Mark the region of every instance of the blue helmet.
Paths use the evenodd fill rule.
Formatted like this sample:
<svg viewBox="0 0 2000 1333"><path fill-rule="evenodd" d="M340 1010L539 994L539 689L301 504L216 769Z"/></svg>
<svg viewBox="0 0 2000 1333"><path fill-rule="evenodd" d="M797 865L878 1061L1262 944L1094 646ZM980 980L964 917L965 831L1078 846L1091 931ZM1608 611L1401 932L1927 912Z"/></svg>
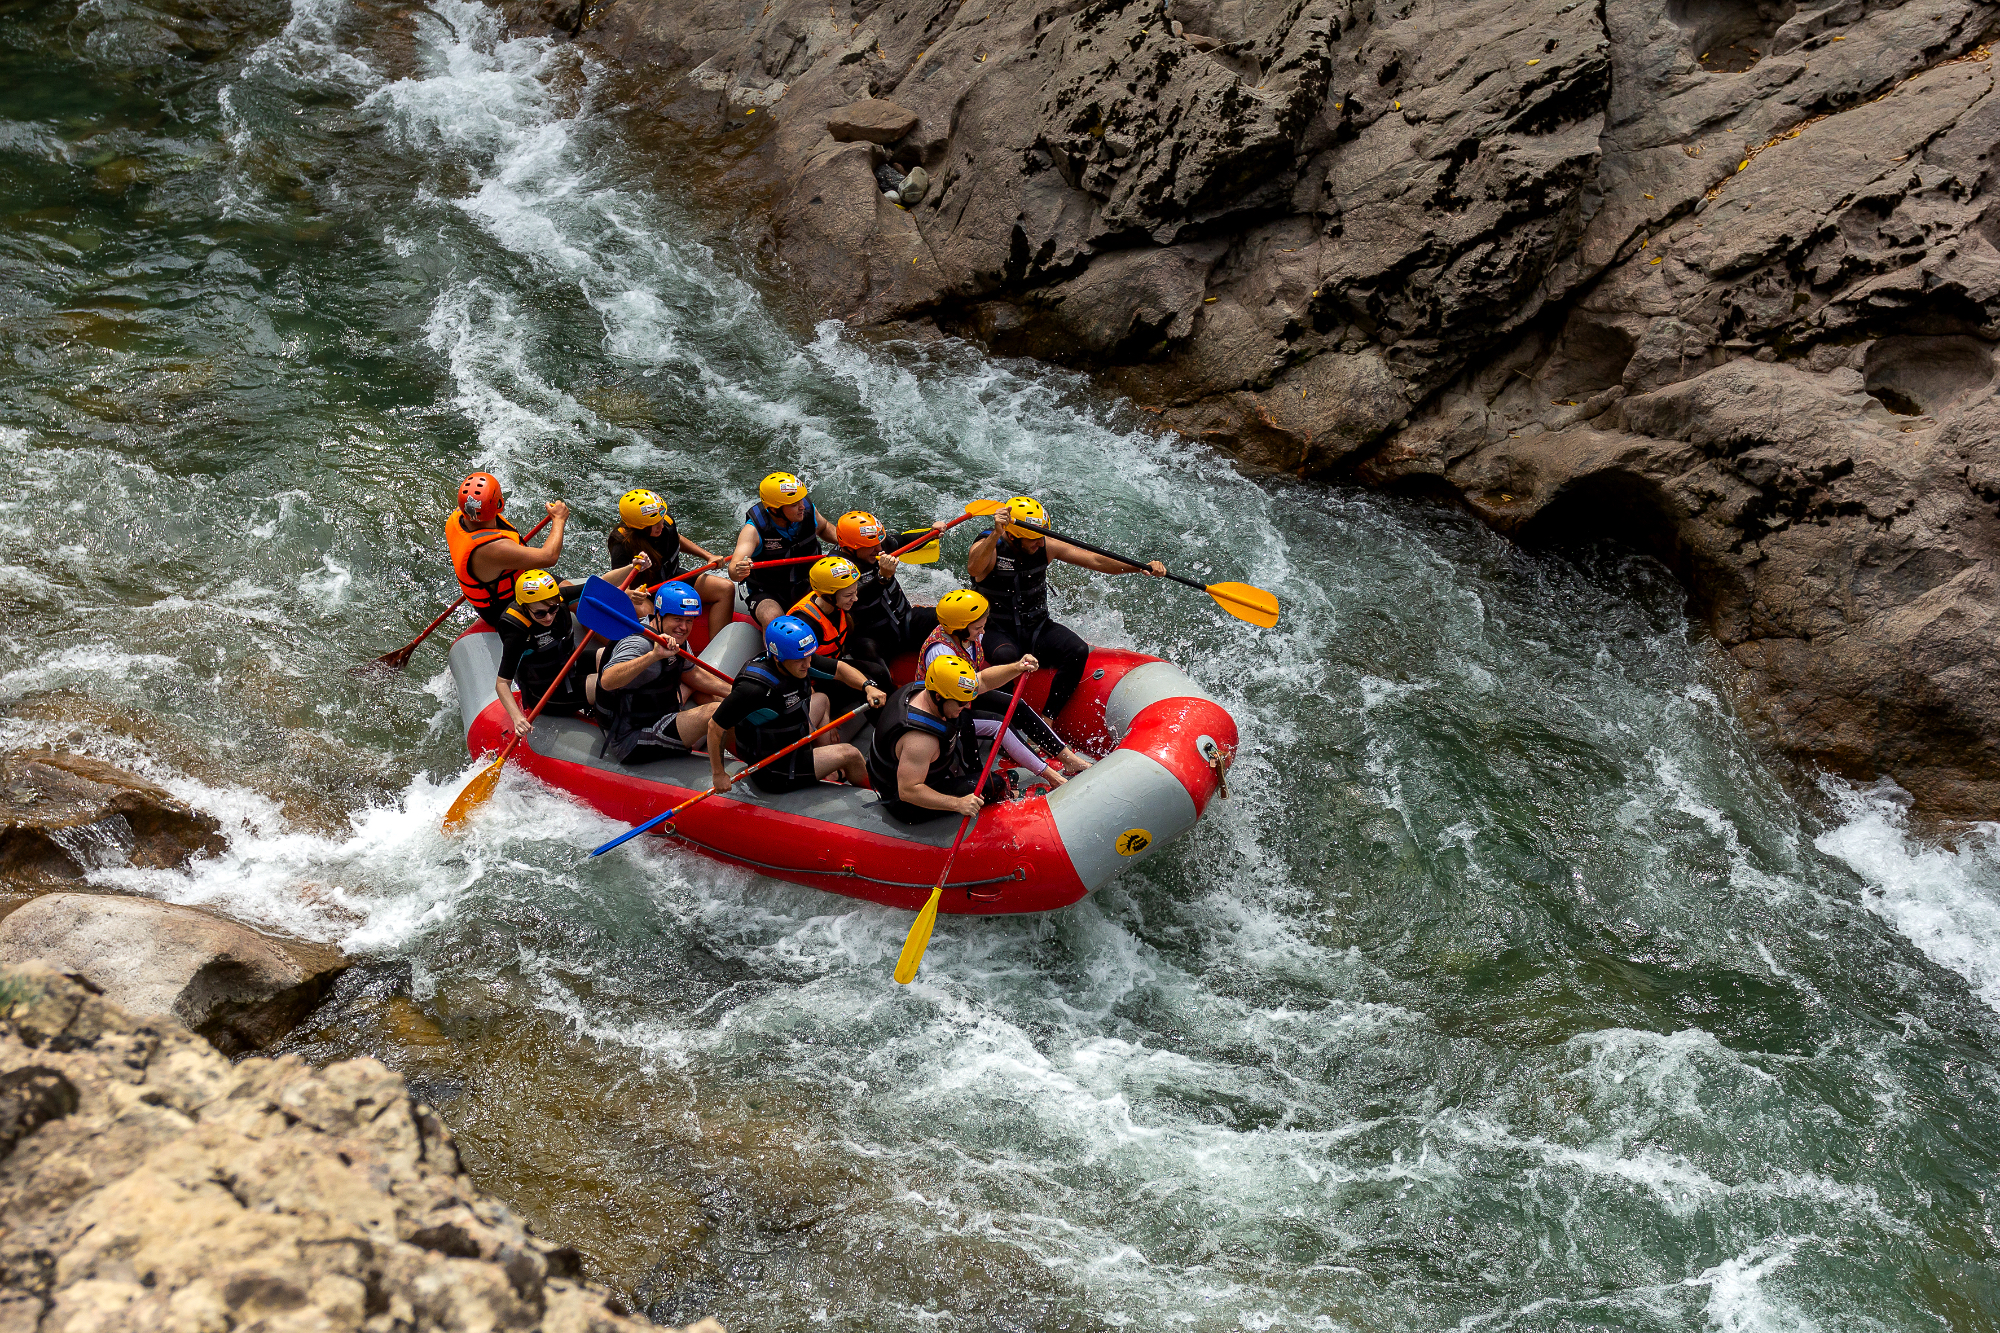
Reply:
<svg viewBox="0 0 2000 1333"><path fill-rule="evenodd" d="M694 617L701 613L702 603L700 596L689 584L676 580L664 584L655 589L654 595L656 610L661 616Z"/></svg>
<svg viewBox="0 0 2000 1333"><path fill-rule="evenodd" d="M809 624L798 616L784 615L773 619L764 631L766 651L774 660L783 661L801 660L812 656L818 646L817 636Z"/></svg>

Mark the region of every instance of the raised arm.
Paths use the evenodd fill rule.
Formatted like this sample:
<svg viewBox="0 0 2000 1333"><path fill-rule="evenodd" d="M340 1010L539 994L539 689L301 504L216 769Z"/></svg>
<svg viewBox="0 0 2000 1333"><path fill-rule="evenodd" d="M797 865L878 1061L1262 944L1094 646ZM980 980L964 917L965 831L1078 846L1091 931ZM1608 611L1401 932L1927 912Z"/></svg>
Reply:
<svg viewBox="0 0 2000 1333"><path fill-rule="evenodd" d="M749 574L749 567L759 546L759 534L754 524L746 522L740 530L728 568L730 579L741 583Z"/></svg>
<svg viewBox="0 0 2000 1333"><path fill-rule="evenodd" d="M976 583L990 576L993 570L996 558L997 532L987 532L976 539L969 552L967 569L969 581Z"/></svg>
<svg viewBox="0 0 2000 1333"><path fill-rule="evenodd" d="M1079 567L1107 574L1149 573L1157 577L1166 575L1167 571L1163 563L1156 560L1142 566L1130 564L1091 552L1055 538L1046 538L1047 550L1051 560L1057 560Z"/></svg>

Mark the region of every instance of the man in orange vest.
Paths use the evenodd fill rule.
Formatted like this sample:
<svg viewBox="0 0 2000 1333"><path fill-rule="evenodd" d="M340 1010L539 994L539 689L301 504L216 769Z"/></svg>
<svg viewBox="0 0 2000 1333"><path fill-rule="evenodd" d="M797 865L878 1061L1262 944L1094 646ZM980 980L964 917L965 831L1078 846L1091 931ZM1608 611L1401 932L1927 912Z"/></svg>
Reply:
<svg viewBox="0 0 2000 1333"><path fill-rule="evenodd" d="M457 579L466 598L480 616L497 630L513 600L515 575L522 570L552 567L561 554L568 509L562 501L548 502L546 509L551 518L550 532L539 547L529 547L520 540L518 530L501 515L505 499L499 482L492 474L480 472L467 477L458 491L459 506L446 521L445 533Z"/></svg>

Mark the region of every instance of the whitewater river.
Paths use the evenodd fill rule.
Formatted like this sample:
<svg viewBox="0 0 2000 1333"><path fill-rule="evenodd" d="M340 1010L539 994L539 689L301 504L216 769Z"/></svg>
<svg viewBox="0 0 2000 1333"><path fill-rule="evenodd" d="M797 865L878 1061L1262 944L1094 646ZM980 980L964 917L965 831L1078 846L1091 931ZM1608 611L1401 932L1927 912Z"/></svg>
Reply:
<svg viewBox="0 0 2000 1333"><path fill-rule="evenodd" d="M1458 515L1366 494L1250 479L1076 381L949 344L886 344L800 319L731 239L741 219L698 208L616 107L605 77L557 44L506 41L481 5L256 0L166 29L134 0L0 7L0 743L65 742L135 765L227 823L233 850L182 875L105 868L98 880L340 943L368 961L290 1048L316 1060L376 1054L443 1110L479 1179L662 1320L715 1312L734 1329L1979 1329L2000 1322L1992 1198L2000 1182L2000 854L1989 831L1914 832L1893 790L1822 783L1763 755L1726 703L1726 681L1658 568L1604 553L1586 565L1521 552ZM344 668L407 640L449 597L438 529L458 477L479 466L507 480L518 519L558 495L580 512L568 572L594 569L617 494L642 483L666 491L685 530L719 548L764 471L803 472L828 512L865 504L900 526L947 514L971 494L1038 493L1061 522L1185 570L1273 588L1288 613L1263 634L1153 580L1058 578L1061 613L1091 637L1173 657L1236 713L1246 741L1231 792L1194 835L1090 901L1049 917L942 922L916 986L890 980L907 917L643 846L586 864L609 822L516 776L459 843L437 828L469 765L440 639L400 679L355 681Z"/></svg>

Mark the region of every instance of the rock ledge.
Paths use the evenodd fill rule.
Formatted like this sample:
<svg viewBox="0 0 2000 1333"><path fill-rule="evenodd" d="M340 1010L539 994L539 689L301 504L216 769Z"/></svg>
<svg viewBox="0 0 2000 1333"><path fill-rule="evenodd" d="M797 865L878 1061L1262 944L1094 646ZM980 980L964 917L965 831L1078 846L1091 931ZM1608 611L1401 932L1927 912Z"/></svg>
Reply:
<svg viewBox="0 0 2000 1333"><path fill-rule="evenodd" d="M40 963L0 969L0 1330L52 1333L213 1333L233 1329L406 1333L541 1330L545 1333L632 1333L654 1327L581 1278L578 1252L537 1239L504 1205L480 1192L462 1172L450 1132L430 1108L410 1102L400 1076L370 1058L313 1069L293 1057L231 1062L171 1020L133 1019L86 986ZM721 1333L706 1319L696 1329Z"/></svg>

